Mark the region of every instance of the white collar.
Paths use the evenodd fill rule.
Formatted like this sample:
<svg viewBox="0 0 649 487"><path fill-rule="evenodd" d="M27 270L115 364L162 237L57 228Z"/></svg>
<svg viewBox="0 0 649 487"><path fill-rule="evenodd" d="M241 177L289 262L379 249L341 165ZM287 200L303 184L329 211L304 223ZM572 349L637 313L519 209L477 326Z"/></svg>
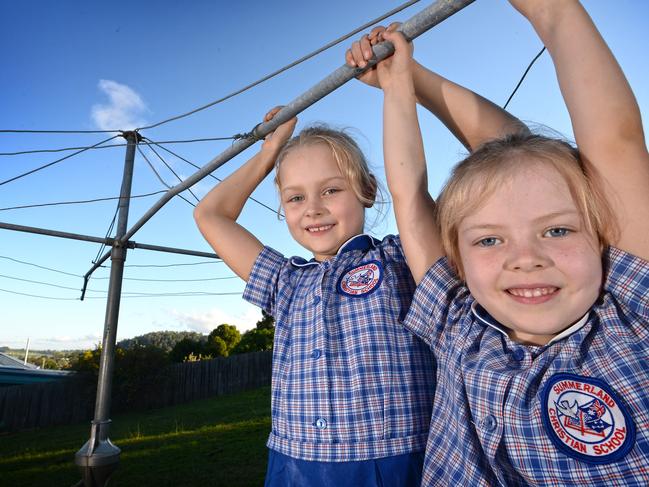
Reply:
<svg viewBox="0 0 649 487"><path fill-rule="evenodd" d="M352 250L362 250L366 251L377 246L380 242L379 240L367 234L359 234L352 237L343 243L337 251L336 256ZM296 267L306 267L312 265L317 265L321 263L313 258L308 261L301 257L290 257L290 263Z"/></svg>
<svg viewBox="0 0 649 487"><path fill-rule="evenodd" d="M497 330L503 334L509 336L506 328L496 320L480 305L475 301L471 305L471 310L475 318L476 318L481 322ZM545 346L547 346L565 338L576 332L586 324L588 318L589 312L588 312L576 322L551 339Z"/></svg>

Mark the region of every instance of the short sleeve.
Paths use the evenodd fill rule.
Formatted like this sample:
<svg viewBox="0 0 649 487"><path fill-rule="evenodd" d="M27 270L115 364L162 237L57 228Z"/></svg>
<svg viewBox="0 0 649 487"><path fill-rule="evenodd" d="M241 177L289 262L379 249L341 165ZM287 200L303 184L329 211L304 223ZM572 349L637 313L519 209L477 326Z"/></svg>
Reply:
<svg viewBox="0 0 649 487"><path fill-rule="evenodd" d="M462 283L454 271L450 266L446 257L442 257L432 265L416 288L412 303L403 325L419 337L432 348L435 348L435 344L440 338L447 324L459 321L463 315L470 306L468 289Z"/></svg>
<svg viewBox="0 0 649 487"><path fill-rule="evenodd" d="M271 314L272 316L276 316L276 306L281 274L283 270L289 265L288 260L280 253L269 247L264 247L255 261L243 294L243 299Z"/></svg>
<svg viewBox="0 0 649 487"><path fill-rule="evenodd" d="M381 244L382 251L387 260L394 262L398 264L405 264L406 262L405 256L403 252L402 244L399 236L391 235L387 235L382 239Z"/></svg>
<svg viewBox="0 0 649 487"><path fill-rule="evenodd" d="M645 320L649 320L649 262L614 247L609 247L604 255L604 263L605 275L604 290L612 294L616 299Z"/></svg>

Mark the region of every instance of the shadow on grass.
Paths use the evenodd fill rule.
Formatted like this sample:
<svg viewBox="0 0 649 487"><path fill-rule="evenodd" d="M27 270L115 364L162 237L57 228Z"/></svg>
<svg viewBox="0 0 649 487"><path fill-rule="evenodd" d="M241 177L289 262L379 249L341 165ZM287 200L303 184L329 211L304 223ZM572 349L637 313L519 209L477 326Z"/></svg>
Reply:
<svg viewBox="0 0 649 487"><path fill-rule="evenodd" d="M205 485L228 486L254 486L263 484L267 454L265 443L270 427L270 394L269 387L236 395L219 397L170 408L113 417L110 439L122 450L119 467L110 483L111 487L134 486L188 486ZM30 487L51 486L71 486L81 478L73 462L74 454L87 440L90 426L82 424L0 436L0 470L2 474L1 485Z"/></svg>

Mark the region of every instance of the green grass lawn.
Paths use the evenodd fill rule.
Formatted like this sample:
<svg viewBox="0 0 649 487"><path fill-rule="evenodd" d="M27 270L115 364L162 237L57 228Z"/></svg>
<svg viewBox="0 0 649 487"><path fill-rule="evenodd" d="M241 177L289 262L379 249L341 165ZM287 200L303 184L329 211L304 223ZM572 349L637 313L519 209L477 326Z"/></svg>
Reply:
<svg viewBox="0 0 649 487"><path fill-rule="evenodd" d="M270 388L267 387L235 395L223 396L168 408L113 416L109 437L113 443L121 449L120 464L110 482L110 487L143 486L256 486L263 484L267 457L265 444L270 428ZM18 487L54 487L74 485L81 477L74 463L74 455L88 439L91 425L87 423L55 427L0 436L0 485Z"/></svg>

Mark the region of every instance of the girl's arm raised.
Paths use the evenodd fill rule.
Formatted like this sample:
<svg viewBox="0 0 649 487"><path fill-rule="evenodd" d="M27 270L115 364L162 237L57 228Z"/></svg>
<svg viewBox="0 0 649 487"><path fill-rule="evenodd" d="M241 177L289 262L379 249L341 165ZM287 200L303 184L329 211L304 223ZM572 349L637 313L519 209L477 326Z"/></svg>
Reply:
<svg viewBox="0 0 649 487"><path fill-rule="evenodd" d="M401 44L402 38L400 34L397 38L400 57L396 55L381 62L374 68L364 73L359 79L367 84L384 89L385 94L384 115L384 147L387 181L394 203L395 215L408 264L416 282L420 281L428 269L443 253L434 219L434 202L427 190L426 166L415 105L416 101L438 117L455 136L470 150L474 150L485 142L512 133L529 131L525 125L507 112L479 95L428 70L412 59L406 47ZM377 27L368 35L353 43L346 53L346 60L349 65L364 67L373 54L370 47L384 39L393 41L397 24L392 24L387 30L383 27ZM393 62L399 62L401 66L396 68L393 81L390 75ZM403 56L407 56L408 62L404 63Z"/></svg>
<svg viewBox="0 0 649 487"><path fill-rule="evenodd" d="M513 6L529 20L547 48L554 62L560 87L569 112L578 148L583 160L602 182L605 193L612 207L620 229L620 236L613 244L644 259L649 259L649 160L638 106L630 87L619 65L587 13L577 0L510 0Z"/></svg>
<svg viewBox="0 0 649 487"><path fill-rule="evenodd" d="M413 68L413 76L416 95L419 103L437 117L469 151L473 151L485 142L505 136L509 134L529 131L526 125L508 112L481 96L427 69L415 61Z"/></svg>
<svg viewBox="0 0 649 487"><path fill-rule="evenodd" d="M387 183L393 200L395 215L405 255L415 282L419 283L428 269L443 253L435 220L435 204L427 189L427 172L420 129L417 116L410 47L400 33L392 32L384 32L385 38L395 45L395 53L388 63L382 62L377 67L378 81L384 92L384 153Z"/></svg>
<svg viewBox="0 0 649 487"><path fill-rule="evenodd" d="M282 146L291 135L296 124L297 119L292 119L279 127L265 140L260 151L236 171L217 185L199 202L194 211L194 218L202 234L217 254L238 276L247 281L255 261L264 246L255 236L236 222L247 199L253 191L272 170L277 156ZM265 116L264 121L269 121L281 107L276 107Z"/></svg>
<svg viewBox="0 0 649 487"><path fill-rule="evenodd" d="M473 151L484 142L517 132L528 132L528 128L518 119L483 97L429 70L414 60L412 61L413 85L418 102L438 118L468 150ZM398 27L399 23L393 23L387 29L381 26L375 27L371 32L352 44L346 53L346 61L351 66L364 67L373 56L372 46L383 40L383 33L393 31ZM370 86L379 87L376 65L358 78ZM389 58L382 63L386 64L392 62Z"/></svg>

